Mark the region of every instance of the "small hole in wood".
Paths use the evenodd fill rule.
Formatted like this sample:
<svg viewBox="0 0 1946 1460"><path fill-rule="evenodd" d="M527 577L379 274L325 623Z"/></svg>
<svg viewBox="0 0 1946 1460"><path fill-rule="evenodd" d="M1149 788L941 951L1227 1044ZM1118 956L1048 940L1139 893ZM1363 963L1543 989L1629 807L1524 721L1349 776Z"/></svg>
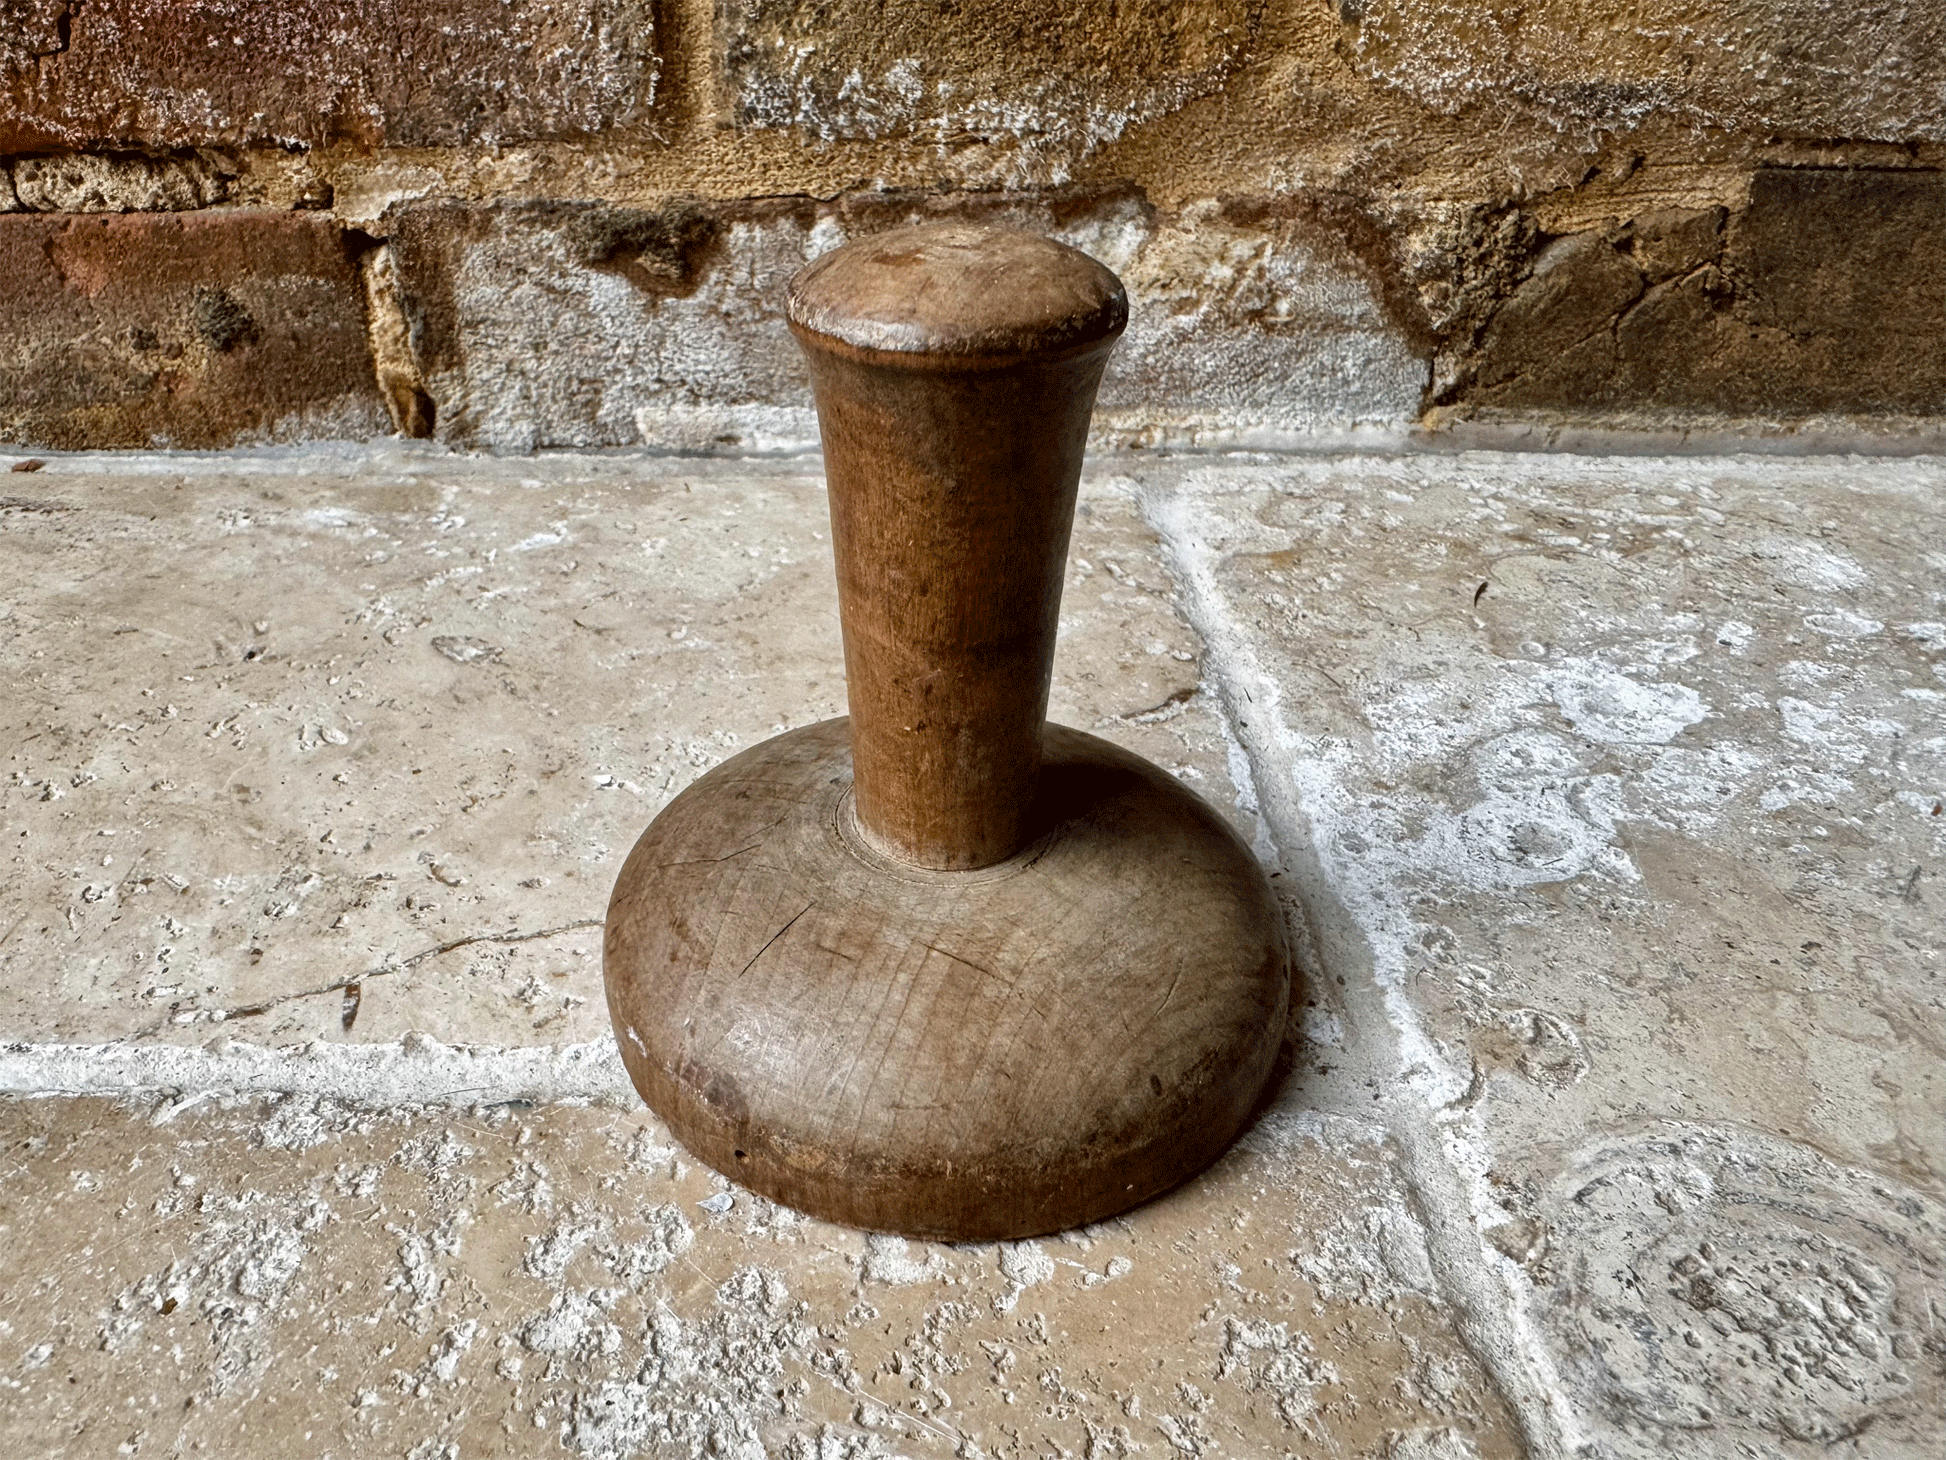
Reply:
<svg viewBox="0 0 1946 1460"><path fill-rule="evenodd" d="M738 1149L734 1151L734 1155L737 1160L742 1160L747 1159L746 1154L743 1150Z"/></svg>

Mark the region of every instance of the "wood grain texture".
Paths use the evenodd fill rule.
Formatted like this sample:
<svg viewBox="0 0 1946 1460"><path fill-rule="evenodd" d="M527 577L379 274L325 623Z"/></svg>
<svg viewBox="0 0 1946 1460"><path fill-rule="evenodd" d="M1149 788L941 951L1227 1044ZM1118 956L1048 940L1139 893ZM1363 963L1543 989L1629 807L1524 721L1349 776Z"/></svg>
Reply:
<svg viewBox="0 0 1946 1460"><path fill-rule="evenodd" d="M693 1154L762 1194L819 1216L864 1227L959 1240L1021 1237L1099 1220L1179 1183L1220 1154L1241 1127L1268 1075L1283 1032L1289 988L1280 918L1260 868L1226 822L1172 777L1136 756L1080 732L1049 724L1026 850L983 872L942 873L891 864L845 829L851 774L848 723L835 719L772 739L715 768L669 805L630 854L610 905L605 953L608 994L624 1060L638 1088Z"/></svg>
<svg viewBox="0 0 1946 1460"><path fill-rule="evenodd" d="M874 234L818 257L790 281L786 316L798 337L824 349L839 344L861 351L935 357L949 368L964 364L992 364L1026 355L1040 359L1113 341L1127 324L1128 305L1122 284L1110 270L1081 252L1044 237L1012 229L968 223L932 223Z"/></svg>
<svg viewBox="0 0 1946 1460"><path fill-rule="evenodd" d="M1048 240L998 229L953 225L895 231L843 247L807 266L790 287L790 318L807 357L820 418L834 534L861 824L892 855L932 868L977 868L1016 852L1032 790L1051 673L1062 577L1088 421L1107 354L1126 321L1126 302L1113 275L1085 255Z"/></svg>

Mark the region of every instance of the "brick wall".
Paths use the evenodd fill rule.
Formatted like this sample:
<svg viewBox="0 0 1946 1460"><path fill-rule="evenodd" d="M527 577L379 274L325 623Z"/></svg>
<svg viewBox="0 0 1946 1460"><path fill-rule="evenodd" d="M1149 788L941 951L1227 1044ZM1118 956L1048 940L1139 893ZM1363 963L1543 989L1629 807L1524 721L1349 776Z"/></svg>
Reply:
<svg viewBox="0 0 1946 1460"><path fill-rule="evenodd" d="M1257 439L1403 422L1799 429L1819 421L1928 430L1946 402L1946 0L1841 9L1822 0L1525 0L469 0L0 0L0 440L33 447L200 445L400 432L501 449L802 439L808 397L778 310L783 279L805 258L857 232L934 214L1007 218L1069 238L1123 273L1136 313L1103 392L1102 431L1118 440Z"/></svg>

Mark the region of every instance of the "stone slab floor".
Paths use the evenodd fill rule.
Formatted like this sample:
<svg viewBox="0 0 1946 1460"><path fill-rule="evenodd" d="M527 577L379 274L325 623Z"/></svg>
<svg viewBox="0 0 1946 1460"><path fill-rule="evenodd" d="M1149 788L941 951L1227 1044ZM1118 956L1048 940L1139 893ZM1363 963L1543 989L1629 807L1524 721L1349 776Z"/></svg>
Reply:
<svg viewBox="0 0 1946 1460"><path fill-rule="evenodd" d="M1913 1457L1937 1455L1946 1364L1946 1010L1946 463L1835 458L1599 459L1533 455L1103 457L1089 468L1069 573L1053 714L1157 759L1230 813L1277 875L1306 969L1276 1098L1232 1154L1180 1191L1100 1227L1024 1244L935 1246L838 1229L776 1208L693 1163L632 1097L607 1040L598 925L621 856L662 803L735 748L842 709L843 687L818 461L557 457L512 461L368 449L229 457L67 456L0 482L0 839L0 1456L903 1457Z"/></svg>

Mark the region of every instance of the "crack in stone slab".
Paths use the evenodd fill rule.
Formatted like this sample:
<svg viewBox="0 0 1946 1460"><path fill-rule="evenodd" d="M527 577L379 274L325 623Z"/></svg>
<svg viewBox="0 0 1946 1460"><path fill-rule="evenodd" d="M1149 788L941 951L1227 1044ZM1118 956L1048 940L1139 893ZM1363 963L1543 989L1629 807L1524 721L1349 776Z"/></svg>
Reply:
<svg viewBox="0 0 1946 1460"><path fill-rule="evenodd" d="M294 1001L336 993L341 994L354 987L360 988L371 980L407 971L422 963L464 947L482 944L511 945L536 941L565 933L602 926L603 919L583 919L528 933L514 931L467 935L438 944L401 959L390 961L363 972L350 974L321 986L279 995L265 1000L209 1012L220 1022L256 1016ZM159 1022L142 1031L143 1035L153 1034L165 1026Z"/></svg>

